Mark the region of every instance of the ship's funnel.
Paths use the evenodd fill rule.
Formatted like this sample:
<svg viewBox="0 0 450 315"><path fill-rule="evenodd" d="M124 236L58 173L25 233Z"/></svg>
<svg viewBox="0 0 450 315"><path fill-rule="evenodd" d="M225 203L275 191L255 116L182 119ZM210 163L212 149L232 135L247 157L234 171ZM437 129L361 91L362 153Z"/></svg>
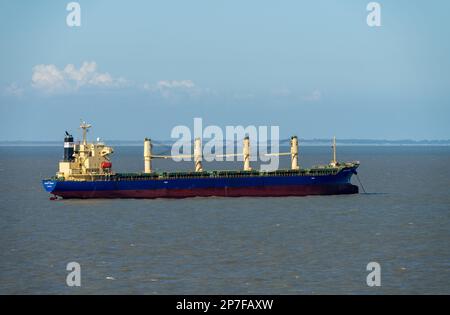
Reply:
<svg viewBox="0 0 450 315"><path fill-rule="evenodd" d="M152 147L151 140L147 138L145 138L144 141L144 173L148 174L151 173L151 163Z"/></svg>
<svg viewBox="0 0 450 315"><path fill-rule="evenodd" d="M246 136L243 141L243 153L244 167L244 171L251 171L252 169L250 166L250 141L248 136Z"/></svg>
<svg viewBox="0 0 450 315"><path fill-rule="evenodd" d="M291 169L293 170L297 170L299 169L298 160L298 140L297 136L292 136L291 139Z"/></svg>
<svg viewBox="0 0 450 315"><path fill-rule="evenodd" d="M201 160L202 162L202 149L201 140L200 138L196 138L194 142L194 153L195 171L198 172L202 172L203 170Z"/></svg>
<svg viewBox="0 0 450 315"><path fill-rule="evenodd" d="M64 139L64 161L69 162L75 161L73 156L74 152L74 147L73 136L71 135L66 131L66 135Z"/></svg>

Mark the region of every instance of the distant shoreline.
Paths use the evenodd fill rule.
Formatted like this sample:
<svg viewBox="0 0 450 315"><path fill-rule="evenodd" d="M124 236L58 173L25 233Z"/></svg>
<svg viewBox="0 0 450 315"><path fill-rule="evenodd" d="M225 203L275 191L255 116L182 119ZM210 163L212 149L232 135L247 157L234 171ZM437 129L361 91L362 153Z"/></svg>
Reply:
<svg viewBox="0 0 450 315"><path fill-rule="evenodd" d="M384 140L362 139L337 139L337 144L341 146L450 146L450 140ZM29 146L33 147L42 146L40 147L49 146L62 146L64 141L0 141L0 147L24 146L23 147ZM300 139L299 141L301 146L328 146L332 143L330 139ZM105 140L105 143L112 146L143 146L143 141L109 140ZM171 140L162 140L164 141L153 140L153 145L162 147L167 146L172 146L175 141ZM280 146L289 146L289 139L282 139L279 143Z"/></svg>

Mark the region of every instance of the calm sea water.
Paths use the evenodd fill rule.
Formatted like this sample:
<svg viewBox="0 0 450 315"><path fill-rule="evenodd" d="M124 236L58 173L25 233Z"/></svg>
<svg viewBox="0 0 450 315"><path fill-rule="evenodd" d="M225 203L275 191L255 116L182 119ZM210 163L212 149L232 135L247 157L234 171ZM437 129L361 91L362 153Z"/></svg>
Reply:
<svg viewBox="0 0 450 315"><path fill-rule="evenodd" d="M450 293L450 147L377 147L338 147L340 160L361 160L360 178L368 193L359 195L274 198L199 198L175 200L72 200L50 201L40 185L41 178L54 174L63 149L56 147L0 147L0 293L63 294L125 293L160 294L317 294L327 293L358 294ZM118 171L137 171L143 168L142 147L116 147L114 166ZM324 147L302 147L300 161L306 165L328 161L330 150ZM66 285L66 264L73 261L81 264L81 288L71 288ZM371 260L381 264L381 287L368 287L366 283L366 266ZM154 167L183 169L191 165L156 160ZM204 166L227 168L222 164Z"/></svg>

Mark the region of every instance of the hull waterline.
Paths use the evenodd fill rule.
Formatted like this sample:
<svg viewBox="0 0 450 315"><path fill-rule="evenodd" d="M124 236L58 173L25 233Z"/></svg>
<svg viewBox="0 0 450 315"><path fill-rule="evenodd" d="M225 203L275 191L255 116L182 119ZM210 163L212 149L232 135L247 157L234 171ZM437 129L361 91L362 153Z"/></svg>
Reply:
<svg viewBox="0 0 450 315"><path fill-rule="evenodd" d="M75 198L83 199L96 198L131 198L142 199L165 198L212 197L270 197L293 196L324 195L353 194L358 193L358 186L350 184L338 184L336 185L288 186L266 187L257 187L207 188L185 189L166 189L144 190L125 190L103 191L56 191L52 194L68 199Z"/></svg>

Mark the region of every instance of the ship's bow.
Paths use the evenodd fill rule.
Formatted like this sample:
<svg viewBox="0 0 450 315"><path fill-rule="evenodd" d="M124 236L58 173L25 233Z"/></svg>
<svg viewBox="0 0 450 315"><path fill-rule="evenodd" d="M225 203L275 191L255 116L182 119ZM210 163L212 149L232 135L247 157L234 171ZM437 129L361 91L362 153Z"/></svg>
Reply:
<svg viewBox="0 0 450 315"><path fill-rule="evenodd" d="M56 180L44 179L42 182L44 188L47 192L52 193L53 193L56 187L57 182Z"/></svg>

